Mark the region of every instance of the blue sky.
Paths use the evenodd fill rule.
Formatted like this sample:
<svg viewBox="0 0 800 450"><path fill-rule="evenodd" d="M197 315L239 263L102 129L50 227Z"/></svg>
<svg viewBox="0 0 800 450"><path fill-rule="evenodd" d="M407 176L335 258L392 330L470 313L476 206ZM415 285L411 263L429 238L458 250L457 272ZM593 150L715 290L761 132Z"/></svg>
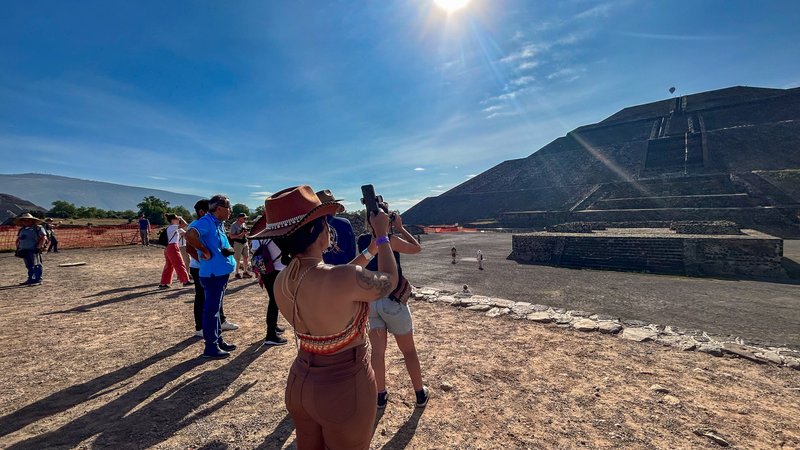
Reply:
<svg viewBox="0 0 800 450"><path fill-rule="evenodd" d="M46 173L203 195L225 192L235 201L257 207L269 193L297 184L330 189L352 210L359 209L360 184L373 183L395 209L404 210L428 196L435 196L505 160L524 157L577 126L597 122L624 107L667 98L670 85L685 94L735 85L787 88L800 86L800 9L794 1L596 1L472 0L465 8L448 14L431 0L263 1L117 1L69 1L4 2L0 23L0 173Z"/></svg>

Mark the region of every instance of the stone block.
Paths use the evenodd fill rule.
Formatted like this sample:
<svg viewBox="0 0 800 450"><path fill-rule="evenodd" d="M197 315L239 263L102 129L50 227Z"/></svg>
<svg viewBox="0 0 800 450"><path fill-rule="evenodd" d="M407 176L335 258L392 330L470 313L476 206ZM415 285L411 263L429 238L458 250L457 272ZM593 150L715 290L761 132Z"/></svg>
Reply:
<svg viewBox="0 0 800 450"><path fill-rule="evenodd" d="M622 332L621 336L623 339L630 340L638 342L643 342L655 340L658 335L657 333L650 329L644 328L625 328Z"/></svg>
<svg viewBox="0 0 800 450"><path fill-rule="evenodd" d="M543 323L548 323L553 321L553 316L549 312L541 311L536 311L538 312L533 312L527 315L526 318L531 321Z"/></svg>
<svg viewBox="0 0 800 450"><path fill-rule="evenodd" d="M584 332L594 331L598 329L598 323L590 319L581 319L572 324L573 328L579 331L586 331Z"/></svg>
<svg viewBox="0 0 800 450"><path fill-rule="evenodd" d="M493 317L491 318L497 317L508 314L511 310L508 308L503 308L495 307L486 312L486 316L489 317Z"/></svg>

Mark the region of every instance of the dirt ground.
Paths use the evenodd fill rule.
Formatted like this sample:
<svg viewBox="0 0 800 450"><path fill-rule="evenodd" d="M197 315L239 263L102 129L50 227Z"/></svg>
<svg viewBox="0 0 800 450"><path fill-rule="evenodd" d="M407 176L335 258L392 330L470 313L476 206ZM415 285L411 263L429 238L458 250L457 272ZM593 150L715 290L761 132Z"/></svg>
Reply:
<svg viewBox="0 0 800 450"><path fill-rule="evenodd" d="M15 287L24 277L23 263L9 254L0 254L0 333L6 349L0 354L0 448L15 449L71 448L260 449L294 448L293 427L282 402L286 376L296 350L293 345L263 349L265 294L251 281L231 281L225 311L241 328L225 337L240 346L231 359L202 362L202 340L191 337L193 290L176 287L162 292L156 288L164 256L158 248L129 247L114 249L71 250L46 256L43 286ZM711 429L737 449L800 448L800 371L658 346L624 341L619 338L504 318L488 319L478 313L440 305L414 302L416 340L426 382L433 390L427 409L414 409L410 383L397 348L391 347L387 357L390 403L377 422L372 447L391 449L485 449L550 448L712 449L720 446L693 430ZM84 266L58 267L59 263L85 261ZM669 392L652 390L656 383Z"/></svg>

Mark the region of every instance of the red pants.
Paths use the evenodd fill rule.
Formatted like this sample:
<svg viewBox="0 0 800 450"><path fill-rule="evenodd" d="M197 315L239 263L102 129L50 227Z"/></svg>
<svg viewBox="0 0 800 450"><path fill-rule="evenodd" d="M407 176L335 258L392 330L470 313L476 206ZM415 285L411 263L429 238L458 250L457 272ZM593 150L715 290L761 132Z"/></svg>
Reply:
<svg viewBox="0 0 800 450"><path fill-rule="evenodd" d="M317 449L368 449L371 440L376 412L377 393L373 371L370 365L370 351L366 344L331 355L317 355L300 350L293 364L288 378L285 399L287 408L295 424L298 450Z"/></svg>
<svg viewBox="0 0 800 450"><path fill-rule="evenodd" d="M183 283L189 283L189 276L181 255L178 244L170 244L164 249L165 263L162 273L160 285L169 285L172 280L173 271L177 272L178 279Z"/></svg>

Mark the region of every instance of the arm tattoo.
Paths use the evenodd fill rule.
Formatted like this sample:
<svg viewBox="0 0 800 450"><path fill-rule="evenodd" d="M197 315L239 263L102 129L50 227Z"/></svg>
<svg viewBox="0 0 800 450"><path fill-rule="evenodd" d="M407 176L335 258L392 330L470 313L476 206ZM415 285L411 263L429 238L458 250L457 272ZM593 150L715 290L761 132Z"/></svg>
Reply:
<svg viewBox="0 0 800 450"><path fill-rule="evenodd" d="M391 291L391 284L388 276L379 276L373 273L362 270L356 272L356 276L359 286L367 290L373 290L378 289L381 297L386 297Z"/></svg>

